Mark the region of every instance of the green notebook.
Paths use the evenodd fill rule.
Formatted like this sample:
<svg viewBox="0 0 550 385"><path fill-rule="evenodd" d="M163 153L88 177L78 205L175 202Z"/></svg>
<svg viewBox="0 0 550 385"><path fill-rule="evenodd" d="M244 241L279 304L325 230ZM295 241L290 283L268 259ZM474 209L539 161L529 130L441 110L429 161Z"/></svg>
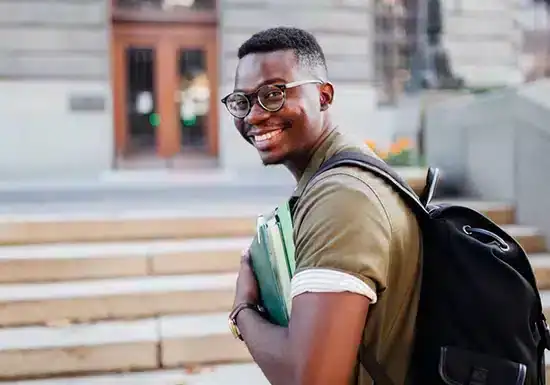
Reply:
<svg viewBox="0 0 550 385"><path fill-rule="evenodd" d="M266 311L270 321L281 326L287 326L289 322L291 307L290 293L291 289L291 280L295 270L295 251L294 246L292 220L289 206L286 202L267 215L259 215L257 225L257 231L250 249L252 265L259 287L262 305Z"/></svg>

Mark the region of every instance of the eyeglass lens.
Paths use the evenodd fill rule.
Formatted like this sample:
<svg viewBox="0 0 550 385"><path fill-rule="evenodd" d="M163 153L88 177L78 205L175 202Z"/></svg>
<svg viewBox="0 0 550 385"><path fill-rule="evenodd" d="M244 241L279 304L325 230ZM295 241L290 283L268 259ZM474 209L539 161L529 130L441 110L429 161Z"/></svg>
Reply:
<svg viewBox="0 0 550 385"><path fill-rule="evenodd" d="M280 109L284 103L285 98L284 91L278 87L271 85L265 85L258 89L257 96L259 104L267 111L274 112ZM234 93L227 98L226 103L228 110L232 115L238 118L243 118L249 113L251 106L249 99L244 93Z"/></svg>

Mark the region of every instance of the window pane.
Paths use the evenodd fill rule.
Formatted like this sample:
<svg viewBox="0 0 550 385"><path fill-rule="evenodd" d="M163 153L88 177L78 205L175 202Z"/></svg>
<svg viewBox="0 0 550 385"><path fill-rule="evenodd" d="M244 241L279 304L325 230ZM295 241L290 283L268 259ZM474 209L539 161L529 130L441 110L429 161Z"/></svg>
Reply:
<svg viewBox="0 0 550 385"><path fill-rule="evenodd" d="M191 148L204 150L207 146L207 130L208 118L210 111L210 80L208 76L206 65L206 56L204 51L199 49L183 49L179 51L178 65L179 91L179 104L178 109L182 143L181 142L182 149Z"/></svg>
<svg viewBox="0 0 550 385"><path fill-rule="evenodd" d="M154 152L156 144L156 133L158 125L158 115L156 111L156 92L153 75L155 70L155 52L153 48L147 47L131 47L126 50L126 56L127 77L126 81L128 98L126 102L128 125L129 145L127 150L129 154L149 152Z"/></svg>

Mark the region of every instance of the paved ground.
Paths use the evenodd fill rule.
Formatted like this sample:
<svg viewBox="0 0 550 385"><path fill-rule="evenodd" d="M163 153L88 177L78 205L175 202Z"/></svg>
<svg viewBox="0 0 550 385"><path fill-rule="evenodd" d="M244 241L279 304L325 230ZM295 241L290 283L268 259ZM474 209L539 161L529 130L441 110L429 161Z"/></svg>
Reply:
<svg viewBox="0 0 550 385"><path fill-rule="evenodd" d="M63 190L49 191L5 192L0 194L0 204L6 211L6 205L21 209L25 206L34 205L40 210L39 206L44 205L63 207L75 206L79 204L94 205L104 205L109 204L119 207L144 206L154 208L165 206L174 206L189 205L204 202L245 203L258 203L264 201L277 200L290 195L294 187L287 185L265 186L228 186L219 185L215 186L195 186L186 188L170 187L150 189L135 189L131 191L119 189L76 191Z"/></svg>
<svg viewBox="0 0 550 385"><path fill-rule="evenodd" d="M255 216L260 213L265 213L285 201L288 197L281 196L268 199L264 199L256 201L240 202L219 202L198 200L189 202L172 202L160 199L156 202L139 201L111 202L87 202L28 204L0 204L0 220L31 219L39 220L60 219L88 219L99 218L103 219L110 218L124 219L184 217L220 217Z"/></svg>
<svg viewBox="0 0 550 385"><path fill-rule="evenodd" d="M112 176L83 179L70 178L55 180L8 182L0 181L0 203L13 204L45 203L112 202L147 202L154 203L159 201L182 202L192 202L209 200L246 201L285 195L292 191L294 182L290 174L286 171L278 169L263 172L247 173L240 175L228 174L221 171L215 172L210 171L179 173L141 171L112 173Z"/></svg>
<svg viewBox="0 0 550 385"><path fill-rule="evenodd" d="M145 172L113 173L112 177L99 177L95 179L77 180L73 179L25 182L0 182L0 210L15 212L23 210L28 206L33 210L44 211L39 206L76 207L80 204L123 206L130 207L137 205L154 208L161 206L191 205L206 202L234 203L245 204L279 201L290 196L296 183L288 172L279 168L252 172L245 172L241 175L229 174L221 172L187 173ZM422 169L407 168L397 170L404 177L424 178L426 172Z"/></svg>

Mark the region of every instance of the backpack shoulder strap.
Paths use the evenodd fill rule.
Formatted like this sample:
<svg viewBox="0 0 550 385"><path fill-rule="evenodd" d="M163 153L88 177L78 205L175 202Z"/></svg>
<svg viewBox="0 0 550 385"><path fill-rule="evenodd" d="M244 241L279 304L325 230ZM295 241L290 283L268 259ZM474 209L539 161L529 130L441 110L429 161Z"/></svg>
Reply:
<svg viewBox="0 0 550 385"><path fill-rule="evenodd" d="M384 162L378 159L363 153L354 151L343 151L333 156L323 163L312 179L317 176L329 170L343 166L355 166L368 171L379 177L389 184L401 197L419 218L423 218L428 215L427 206L434 194L436 184L439 173L438 169L429 169L426 186L420 198L412 189L403 178Z"/></svg>

